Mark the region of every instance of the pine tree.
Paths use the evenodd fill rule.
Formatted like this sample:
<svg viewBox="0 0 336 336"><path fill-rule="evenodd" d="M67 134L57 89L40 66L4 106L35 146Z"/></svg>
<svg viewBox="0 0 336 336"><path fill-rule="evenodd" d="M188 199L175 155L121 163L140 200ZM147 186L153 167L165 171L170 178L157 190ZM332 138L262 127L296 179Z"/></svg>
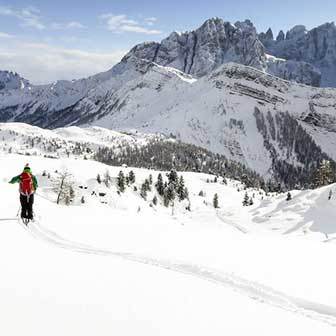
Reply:
<svg viewBox="0 0 336 336"><path fill-rule="evenodd" d="M188 201L189 197L189 192L186 186L184 190L184 195L185 199L187 199Z"/></svg>
<svg viewBox="0 0 336 336"><path fill-rule="evenodd" d="M164 205L167 207L172 203L174 202L176 196L174 186L173 184L165 184L164 193L164 197L163 195L164 201Z"/></svg>
<svg viewBox="0 0 336 336"><path fill-rule="evenodd" d="M106 170L106 172L104 174L104 182L107 188L108 187L110 186L111 177L110 174L108 170Z"/></svg>
<svg viewBox="0 0 336 336"><path fill-rule="evenodd" d="M288 201L292 200L292 196L290 192L288 192L287 195L286 201Z"/></svg>
<svg viewBox="0 0 336 336"><path fill-rule="evenodd" d="M213 201L213 205L215 209L218 209L219 208L219 204L218 195L217 192L214 196Z"/></svg>
<svg viewBox="0 0 336 336"><path fill-rule="evenodd" d="M130 184L134 184L135 182L135 175L132 169L129 173L129 180Z"/></svg>
<svg viewBox="0 0 336 336"><path fill-rule="evenodd" d="M158 201L158 199L156 195L155 195L152 201L155 206L157 205Z"/></svg>
<svg viewBox="0 0 336 336"><path fill-rule="evenodd" d="M176 170L171 170L171 171L168 175L167 173L168 180L168 184L173 184L174 188L177 186L178 182L178 176Z"/></svg>
<svg viewBox="0 0 336 336"><path fill-rule="evenodd" d="M149 179L146 179L144 183L146 190L147 191L151 191L151 188Z"/></svg>
<svg viewBox="0 0 336 336"><path fill-rule="evenodd" d="M170 202L168 195L168 188L164 188L163 198L163 202L165 207L168 207Z"/></svg>
<svg viewBox="0 0 336 336"><path fill-rule="evenodd" d="M179 201L183 201L186 197L185 192L185 185L183 176L180 176L177 187L177 193L179 200Z"/></svg>
<svg viewBox="0 0 336 336"><path fill-rule="evenodd" d="M83 195L81 198L81 204L85 204L85 199Z"/></svg>
<svg viewBox="0 0 336 336"><path fill-rule="evenodd" d="M152 185L153 183L153 177L151 173L149 176L149 184Z"/></svg>
<svg viewBox="0 0 336 336"><path fill-rule="evenodd" d="M243 206L248 206L249 204L249 197L247 193L247 191L244 196L243 202Z"/></svg>
<svg viewBox="0 0 336 336"><path fill-rule="evenodd" d="M141 186L140 195L144 200L147 200L147 187L145 181Z"/></svg>
<svg viewBox="0 0 336 336"><path fill-rule="evenodd" d="M203 190L201 190L198 195L201 197L204 197L204 193Z"/></svg>
<svg viewBox="0 0 336 336"><path fill-rule="evenodd" d="M168 184L167 191L167 196L170 202L173 202L175 200L176 194L175 189L173 184Z"/></svg>
<svg viewBox="0 0 336 336"><path fill-rule="evenodd" d="M162 196L164 195L164 185L162 175L163 174L159 173L158 176L157 182L155 186L156 186L156 189L159 195Z"/></svg>
<svg viewBox="0 0 336 336"><path fill-rule="evenodd" d="M252 206L254 204L253 199L254 198L250 198L249 202L249 206Z"/></svg>
<svg viewBox="0 0 336 336"><path fill-rule="evenodd" d="M125 190L125 177L123 171L120 171L118 175L117 182L118 189L120 192L124 192Z"/></svg>
<svg viewBox="0 0 336 336"><path fill-rule="evenodd" d="M96 178L98 183L101 184L102 180L101 182L101 178L100 174L97 174L97 178Z"/></svg>

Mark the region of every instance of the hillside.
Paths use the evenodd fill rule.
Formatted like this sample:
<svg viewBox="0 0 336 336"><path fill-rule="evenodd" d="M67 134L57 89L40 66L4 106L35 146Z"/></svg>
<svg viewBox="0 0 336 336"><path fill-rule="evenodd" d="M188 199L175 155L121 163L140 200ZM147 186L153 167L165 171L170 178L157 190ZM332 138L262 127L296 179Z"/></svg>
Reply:
<svg viewBox="0 0 336 336"><path fill-rule="evenodd" d="M327 200L331 186L314 191L293 191L293 201L285 201L286 195L265 195L251 189L246 191L254 200L254 205L247 207L241 206L245 191L240 183L233 180L213 182L214 177L206 174L183 173L191 205L191 212L185 209L185 203L176 202L174 213L159 201L157 206L150 206L155 188L148 194L147 201L140 196L140 185L151 173L155 182L158 171L107 166L93 161L65 158L58 160L10 154L0 154L3 165L0 174L0 201L5 205L0 218L1 253L7 257L1 259L2 278L0 311L4 319L0 331L7 335L16 335L24 332L36 335L54 335L91 334L93 329L103 335L115 332L123 336L135 332L151 335L191 332L195 335L203 335L205 331L217 335L228 333L238 335L249 333L280 335L294 332L307 335L333 335L336 318L336 298L334 294L335 273L330 265L335 251L334 237L336 229L329 219L335 216L335 199ZM20 171L28 159L40 183L35 206L37 221L26 230L15 221L18 204L16 187L6 184L9 178ZM55 195L50 188L57 172L65 169L73 174L75 197L72 206L55 205ZM126 174L131 170L135 171L137 191L127 186L125 193L118 194L115 179L121 169ZM113 181L109 186L96 181L96 174L105 175L107 169ZM212 202L214 192L219 194L219 209L213 209ZM19 315L21 323L12 323ZM204 190L204 196L199 196L199 190ZM223 315L231 317L223 322ZM53 322L56 314L58 323ZM80 203L83 196L86 203Z"/></svg>

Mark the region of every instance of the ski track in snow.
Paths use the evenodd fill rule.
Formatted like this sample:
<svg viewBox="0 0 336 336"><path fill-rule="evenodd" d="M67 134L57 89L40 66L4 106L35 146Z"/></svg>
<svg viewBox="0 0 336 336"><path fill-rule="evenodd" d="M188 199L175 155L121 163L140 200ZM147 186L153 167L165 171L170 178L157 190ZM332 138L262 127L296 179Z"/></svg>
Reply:
<svg viewBox="0 0 336 336"><path fill-rule="evenodd" d="M223 217L222 214L220 214L217 210L216 214L217 218L222 222L233 227L239 231L245 234L249 233L247 232L249 231L242 226L236 223L235 222Z"/></svg>
<svg viewBox="0 0 336 336"><path fill-rule="evenodd" d="M18 219L19 224L37 239L42 240L57 247L76 252L97 255L118 257L133 262L141 263L192 276L224 286L228 287L257 301L263 303L322 322L326 323L336 328L336 308L299 298L293 297L264 285L242 278L231 273L227 273L199 265L182 263L163 259L159 259L123 252L115 252L110 250L97 248L92 246L72 241L65 239L53 231L41 225L39 221L31 222L28 228Z"/></svg>

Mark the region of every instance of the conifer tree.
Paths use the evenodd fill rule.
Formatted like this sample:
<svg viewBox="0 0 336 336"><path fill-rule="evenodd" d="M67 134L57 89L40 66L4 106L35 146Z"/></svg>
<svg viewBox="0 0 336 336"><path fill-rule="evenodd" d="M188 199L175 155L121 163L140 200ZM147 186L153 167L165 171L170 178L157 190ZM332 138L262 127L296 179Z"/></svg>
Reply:
<svg viewBox="0 0 336 336"><path fill-rule="evenodd" d="M290 192L288 192L287 195L286 201L288 201L292 200L292 196Z"/></svg>
<svg viewBox="0 0 336 336"><path fill-rule="evenodd" d="M130 184L134 184L135 182L135 175L132 169L129 173L129 180Z"/></svg>
<svg viewBox="0 0 336 336"><path fill-rule="evenodd" d="M248 206L249 204L249 197L247 193L247 191L244 196L243 202L243 206Z"/></svg>
<svg viewBox="0 0 336 336"><path fill-rule="evenodd" d="M186 187L185 189L185 184L183 176L180 176L177 187L177 193L179 200L180 201L184 201L182 200L186 199L185 191Z"/></svg>
<svg viewBox="0 0 336 336"><path fill-rule="evenodd" d="M111 186L110 185L111 178L110 174L108 170L107 169L104 175L104 182L107 187Z"/></svg>
<svg viewBox="0 0 336 336"><path fill-rule="evenodd" d="M218 195L217 192L214 196L213 201L213 205L215 209L218 209L219 208L219 204Z"/></svg>
<svg viewBox="0 0 336 336"><path fill-rule="evenodd" d="M178 176L176 170L171 170L171 171L168 175L167 173L168 180L168 184L173 184L174 188L175 188L178 183Z"/></svg>
<svg viewBox="0 0 336 336"><path fill-rule="evenodd" d="M158 176L157 182L155 186L157 191L160 196L164 196L164 185L162 175L163 174L159 173Z"/></svg>
<svg viewBox="0 0 336 336"><path fill-rule="evenodd" d="M125 190L125 177L123 171L120 171L118 175L117 182L118 189L120 192L124 192Z"/></svg>
<svg viewBox="0 0 336 336"><path fill-rule="evenodd" d="M140 195L144 200L147 200L147 187L145 181L141 186Z"/></svg>
<svg viewBox="0 0 336 336"><path fill-rule="evenodd" d="M146 179L144 183L145 185L146 191L151 191L151 188L149 179Z"/></svg>

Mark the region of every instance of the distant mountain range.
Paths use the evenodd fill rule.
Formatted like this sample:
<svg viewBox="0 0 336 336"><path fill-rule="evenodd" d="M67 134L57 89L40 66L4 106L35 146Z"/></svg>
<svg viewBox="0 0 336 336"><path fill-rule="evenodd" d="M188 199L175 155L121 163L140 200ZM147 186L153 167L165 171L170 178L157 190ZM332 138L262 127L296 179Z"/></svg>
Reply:
<svg viewBox="0 0 336 336"><path fill-rule="evenodd" d="M173 33L160 43L143 43L133 48L122 60L109 71L85 79L70 81L59 81L49 85L35 86L16 74L0 71L0 122L22 122L46 128L54 128L75 125L85 126L94 125L119 130L137 129L144 133L160 133L198 145L245 164L262 175L285 174L301 168L309 169L323 158L336 158L336 89L318 88L316 86L336 86L336 53L335 24L326 24L307 32L303 26L297 26L285 34L281 32L275 40L271 30L258 34L252 23L248 21L233 24L215 18L206 21L198 30L181 34Z"/></svg>

